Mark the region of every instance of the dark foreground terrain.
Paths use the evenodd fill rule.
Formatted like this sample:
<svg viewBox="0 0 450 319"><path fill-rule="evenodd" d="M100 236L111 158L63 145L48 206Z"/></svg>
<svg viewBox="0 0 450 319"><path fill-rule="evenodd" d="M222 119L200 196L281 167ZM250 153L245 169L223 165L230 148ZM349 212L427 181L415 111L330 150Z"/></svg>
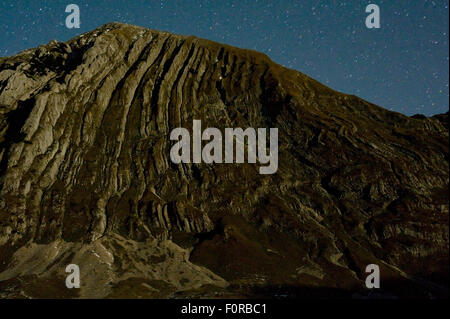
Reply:
<svg viewBox="0 0 450 319"><path fill-rule="evenodd" d="M55 41L12 57L0 58L0 298L76 297L141 298L227 297L310 298L412 297L423 298L448 297L449 252L449 141L448 115L408 117L379 107L354 96L339 93L296 71L279 66L263 54L203 40L121 24L109 24L65 43ZM203 127L279 128L279 169L274 175L259 175L259 164L173 164L170 160L170 131L177 127L191 128L193 119L201 119ZM367 264L378 264L381 272L381 289L373 292L364 287ZM81 289L65 288L65 266L74 263L81 267Z"/></svg>

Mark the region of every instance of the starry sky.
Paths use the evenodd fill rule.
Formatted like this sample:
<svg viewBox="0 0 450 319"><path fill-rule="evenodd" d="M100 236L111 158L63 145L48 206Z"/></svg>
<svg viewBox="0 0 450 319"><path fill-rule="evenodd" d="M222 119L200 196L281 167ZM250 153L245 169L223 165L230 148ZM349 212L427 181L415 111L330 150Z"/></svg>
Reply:
<svg viewBox="0 0 450 319"><path fill-rule="evenodd" d="M344 1L332 0L271 0L169 0L165 1L143 0L47 0L0 0L0 56L9 56L28 48L47 43L53 39L65 41L77 35L94 29L108 22L122 22L180 34L193 35L240 47L264 52L279 64L298 70L339 91L356 95L388 109L410 115L419 113L429 115L447 112L449 108L449 19L448 0L373 0L369 1L359 0ZM72 3L77 4L81 11L81 29L67 29L65 25L65 7ZM365 25L366 14L365 9L369 3L377 4L381 11L381 29L368 29Z"/></svg>

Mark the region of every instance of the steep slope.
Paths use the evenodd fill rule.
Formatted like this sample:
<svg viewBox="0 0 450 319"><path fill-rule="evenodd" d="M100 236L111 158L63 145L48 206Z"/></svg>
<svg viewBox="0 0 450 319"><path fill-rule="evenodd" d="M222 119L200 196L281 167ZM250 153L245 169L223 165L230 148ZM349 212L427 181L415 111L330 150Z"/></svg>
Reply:
<svg viewBox="0 0 450 319"><path fill-rule="evenodd" d="M64 43L54 42L0 60L0 279L0 294L9 297L34 297L53 295L91 297L139 297L208 296L228 294L242 296L287 294L294 297L315 292L318 296L364 294L365 266L378 263L381 270L383 292L398 296L442 296L448 294L448 209L449 173L448 114L430 118L413 118L389 111L352 96L333 91L303 74L279 66L261 53L239 49L205 40L113 23ZM193 119L202 120L202 127L279 128L279 169L274 175L260 175L255 164L173 164L170 160L170 131L177 127L192 128ZM82 288L76 292L64 289L65 265L79 262L82 272ZM42 283L54 289L39 290Z"/></svg>

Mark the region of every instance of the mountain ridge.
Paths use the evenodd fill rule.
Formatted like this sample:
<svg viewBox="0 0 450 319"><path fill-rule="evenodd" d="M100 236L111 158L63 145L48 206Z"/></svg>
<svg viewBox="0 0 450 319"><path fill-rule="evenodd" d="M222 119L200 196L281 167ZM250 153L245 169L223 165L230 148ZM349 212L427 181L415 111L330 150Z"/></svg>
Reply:
<svg viewBox="0 0 450 319"><path fill-rule="evenodd" d="M54 42L0 60L0 247L2 258L0 278L15 288L17 278L29 278L34 283L64 274L63 265L72 257L91 266L108 265L100 279L89 275L87 287L80 290L80 296L126 296L136 292L147 297L166 296L197 290L209 285L240 292L273 286L320 287L364 291L365 265L379 263L384 279L395 282L387 291L401 296L408 293L397 287L413 287L414 294L448 295L448 201L448 115L418 119L383 109L354 96L332 90L303 74L280 66L263 54L189 36L181 36L112 22L64 43ZM259 176L254 165L198 164L175 165L169 161L169 130L180 126L190 128L193 119L200 119L208 127L279 127L279 171L272 176ZM33 286L31 296L43 294ZM174 274L192 269L185 277ZM41 254L54 256L49 260L42 260ZM96 260L89 249L102 257ZM88 255L79 257L80 249ZM102 283L107 288L95 290ZM20 289L11 288L13 296Z"/></svg>

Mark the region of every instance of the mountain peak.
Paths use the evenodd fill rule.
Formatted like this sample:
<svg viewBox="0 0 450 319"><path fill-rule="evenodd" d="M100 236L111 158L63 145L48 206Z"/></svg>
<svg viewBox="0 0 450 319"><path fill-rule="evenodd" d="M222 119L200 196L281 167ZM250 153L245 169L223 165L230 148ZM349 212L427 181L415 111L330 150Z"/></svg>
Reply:
<svg viewBox="0 0 450 319"><path fill-rule="evenodd" d="M15 287L17 278L32 278L32 286L59 287L61 274L67 264L78 263L86 269L101 268L100 275L88 275L78 297L119 297L136 293L133 289L143 284L154 288L138 293L150 297L169 297L181 292L193 297L203 287L203 296L244 294L260 296L258 290L274 294L285 288L295 295L306 294L306 287L337 288L346 296L367 293L364 283L366 265L377 264L386 280L383 284L391 295L446 295L445 281L448 275L448 124L439 117L420 119L389 111L354 96L337 92L301 73L278 65L263 54L189 36L183 36L117 23L111 23L66 42L54 42L0 60L0 279ZM203 128L217 128L221 133L227 128L276 128L278 132L278 169L275 174L261 175L253 163L174 163L169 156L173 143L169 134L178 127L192 132L194 120L200 120ZM34 296L47 296L40 289L32 291ZM19 286L12 294L21 294Z"/></svg>

